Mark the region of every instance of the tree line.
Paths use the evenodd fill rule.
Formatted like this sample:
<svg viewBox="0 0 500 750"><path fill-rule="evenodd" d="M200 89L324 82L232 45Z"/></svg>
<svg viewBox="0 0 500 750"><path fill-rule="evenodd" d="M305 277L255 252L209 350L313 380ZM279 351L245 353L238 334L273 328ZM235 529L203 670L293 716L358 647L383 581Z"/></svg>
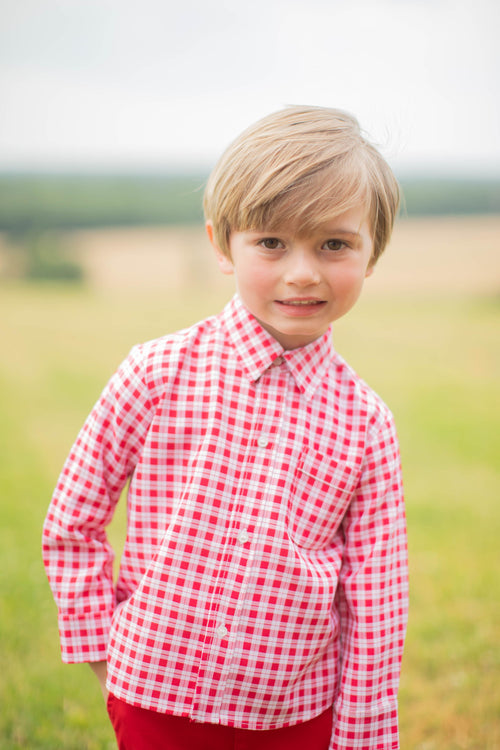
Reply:
<svg viewBox="0 0 500 750"><path fill-rule="evenodd" d="M207 176L200 174L156 176L152 175L84 175L58 174L0 174L0 230L15 235L44 231L113 226L196 224L203 221L202 196ZM500 213L500 179L402 178L401 182L404 196L401 212L402 217Z"/></svg>

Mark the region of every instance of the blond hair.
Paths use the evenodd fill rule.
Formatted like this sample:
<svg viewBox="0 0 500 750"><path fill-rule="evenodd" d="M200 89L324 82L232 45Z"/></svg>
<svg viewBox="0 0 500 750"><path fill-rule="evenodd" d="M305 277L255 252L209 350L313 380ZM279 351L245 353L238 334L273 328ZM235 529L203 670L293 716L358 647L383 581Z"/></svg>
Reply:
<svg viewBox="0 0 500 750"><path fill-rule="evenodd" d="M389 241L400 200L399 185L390 167L374 146L363 137L357 120L351 114L335 109L306 106L293 106L269 115L248 128L226 149L210 175L204 195L205 218L212 222L214 238L221 251L230 258L229 241L231 231L274 229L293 222L303 233L360 204L366 206L374 247L371 264L375 263Z"/></svg>

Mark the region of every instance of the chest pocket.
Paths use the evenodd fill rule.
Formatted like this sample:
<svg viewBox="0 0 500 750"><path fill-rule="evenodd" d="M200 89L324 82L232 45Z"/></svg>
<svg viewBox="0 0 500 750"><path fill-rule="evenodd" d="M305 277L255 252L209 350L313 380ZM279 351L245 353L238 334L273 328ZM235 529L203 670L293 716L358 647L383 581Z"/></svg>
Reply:
<svg viewBox="0 0 500 750"><path fill-rule="evenodd" d="M298 546L309 549L320 549L326 547L338 528L357 486L360 471L353 466L315 452L307 452L300 459L291 489L288 504L288 533L293 542Z"/></svg>

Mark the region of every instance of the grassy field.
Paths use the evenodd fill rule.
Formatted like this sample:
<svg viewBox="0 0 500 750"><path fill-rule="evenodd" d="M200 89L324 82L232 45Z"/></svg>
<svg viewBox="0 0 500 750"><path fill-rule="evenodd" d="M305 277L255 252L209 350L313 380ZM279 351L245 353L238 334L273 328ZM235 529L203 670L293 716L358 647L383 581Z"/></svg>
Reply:
<svg viewBox="0 0 500 750"><path fill-rule="evenodd" d="M493 750L500 747L500 591L498 561L500 521L499 420L498 378L500 371L499 327L500 287L499 259L500 218L408 222L400 227L388 255L367 285L365 298L335 329L335 346L392 407L399 427L407 496L411 571L411 609L400 700L402 750ZM117 233L93 235L100 252L88 250L89 235L73 237L88 265L88 286L36 285L3 282L0 287L1 353L0 364L0 565L2 674L0 678L0 747L4 750L105 750L115 747L97 684L86 666L64 666L60 663L55 610L40 560L40 532L49 499L63 461L79 427L112 371L134 343L177 329L221 308L231 289L210 273L204 247L180 258L172 251L181 235L157 235L154 247L131 232L121 268ZM124 532L123 507L109 531L118 549ZM143 271L152 262L153 274ZM132 250L141 244L140 257Z"/></svg>

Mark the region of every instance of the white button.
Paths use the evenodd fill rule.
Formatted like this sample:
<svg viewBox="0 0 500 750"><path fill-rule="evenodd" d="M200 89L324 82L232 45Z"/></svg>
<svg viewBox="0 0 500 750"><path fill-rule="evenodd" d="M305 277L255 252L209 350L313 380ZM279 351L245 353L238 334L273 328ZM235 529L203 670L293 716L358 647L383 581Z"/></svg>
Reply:
<svg viewBox="0 0 500 750"><path fill-rule="evenodd" d="M263 435L258 437L257 442L257 443L260 448L264 448L268 446L269 442L269 438Z"/></svg>
<svg viewBox="0 0 500 750"><path fill-rule="evenodd" d="M281 356L279 356L273 361L272 366L277 366L281 365L285 361L283 357Z"/></svg>
<svg viewBox="0 0 500 750"><path fill-rule="evenodd" d="M226 637L228 633L228 629L223 625L219 625L221 626L217 627L216 632L219 637L222 638Z"/></svg>
<svg viewBox="0 0 500 750"><path fill-rule="evenodd" d="M245 529L241 531L240 532L237 538L240 544L244 544L248 542L250 538L250 537L248 533Z"/></svg>

